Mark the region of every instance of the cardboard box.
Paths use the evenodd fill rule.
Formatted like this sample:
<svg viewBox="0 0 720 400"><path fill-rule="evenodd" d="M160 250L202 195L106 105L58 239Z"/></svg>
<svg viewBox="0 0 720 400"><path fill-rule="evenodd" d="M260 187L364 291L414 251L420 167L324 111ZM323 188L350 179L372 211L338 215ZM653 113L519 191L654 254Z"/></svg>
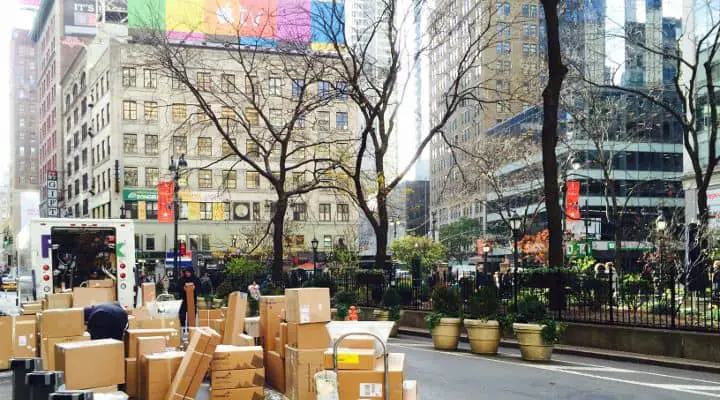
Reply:
<svg viewBox="0 0 720 400"><path fill-rule="evenodd" d="M338 370L372 370L375 366L377 357L374 349L357 349L339 348L337 354ZM333 349L327 349L324 354L324 361L323 365L326 370L334 370Z"/></svg>
<svg viewBox="0 0 720 400"><path fill-rule="evenodd" d="M126 331L125 338L125 347L126 357L133 358L137 358L137 338L141 337L160 336L166 338L166 347L178 347L180 344L180 337L178 331L174 329L130 329Z"/></svg>
<svg viewBox="0 0 720 400"><path fill-rule="evenodd" d="M145 319L137 321L138 329L172 329L179 330L181 327L179 318L170 318L166 319Z"/></svg>
<svg viewBox="0 0 720 400"><path fill-rule="evenodd" d="M46 298L46 309L58 309L73 308L73 297L72 293L56 293L54 294L48 294Z"/></svg>
<svg viewBox="0 0 720 400"><path fill-rule="evenodd" d="M204 309L198 311L198 317L201 319L209 320L218 319L225 319L225 313L220 309Z"/></svg>
<svg viewBox="0 0 720 400"><path fill-rule="evenodd" d="M375 349L376 344L376 340L375 338L355 336L350 336L343 339L340 345L342 348L359 349Z"/></svg>
<svg viewBox="0 0 720 400"><path fill-rule="evenodd" d="M119 385L110 385L112 386L98 387L94 388L86 389L87 390L94 393L110 393L117 392L119 391L118 386ZM100 396L95 396L96 399Z"/></svg>
<svg viewBox="0 0 720 400"><path fill-rule="evenodd" d="M13 349L13 358L27 358L36 357L37 353L37 348L38 338L36 332L36 321L24 321L14 320Z"/></svg>
<svg viewBox="0 0 720 400"><path fill-rule="evenodd" d="M156 300L156 288L155 283L151 282L149 283L142 283L141 287L142 293L142 304L145 305Z"/></svg>
<svg viewBox="0 0 720 400"><path fill-rule="evenodd" d="M352 371L344 370L338 371L338 385L340 393L339 400L346 400L369 399L384 400L384 363L383 359L377 359L375 369L368 371ZM399 353L390 353L388 358L389 368L389 400L403 400L403 389L405 362L405 354Z"/></svg>
<svg viewBox="0 0 720 400"><path fill-rule="evenodd" d="M36 301L38 302L29 302L23 303L21 309L22 307L23 314L28 315L33 315L42 312L43 310L42 306L43 306L41 301Z"/></svg>
<svg viewBox="0 0 720 400"><path fill-rule="evenodd" d="M13 317L9 316L0 316L0 370L4 370L9 369L9 361L13 355Z"/></svg>
<svg viewBox="0 0 720 400"><path fill-rule="evenodd" d="M300 288L298 289L286 289L285 294L285 318L287 322L292 322L302 324L325 322L331 321L330 300L329 288Z"/></svg>
<svg viewBox="0 0 720 400"><path fill-rule="evenodd" d="M263 354L263 349L259 346L245 347L226 345L218 345L214 351L211 366L213 372L218 371L248 369L256 369L264 367Z"/></svg>
<svg viewBox="0 0 720 400"><path fill-rule="evenodd" d="M210 320L206 319L198 319L197 322L197 326L200 327L210 327Z"/></svg>
<svg viewBox="0 0 720 400"><path fill-rule="evenodd" d="M137 360L134 358L125 358L126 373L126 384L125 391L129 397L138 397L138 369Z"/></svg>
<svg viewBox="0 0 720 400"><path fill-rule="evenodd" d="M141 371L144 356L155 353L164 352L167 346L167 341L165 337L159 336L145 336L136 338L137 344L137 370L138 378L136 382L136 393L140 393L145 382L146 377L143 371Z"/></svg>
<svg viewBox="0 0 720 400"><path fill-rule="evenodd" d="M260 317L245 317L245 330L246 334L252 337L257 338L261 337L260 322Z"/></svg>
<svg viewBox="0 0 720 400"><path fill-rule="evenodd" d="M139 325L138 321L134 315L129 315L128 318L128 329L139 329Z"/></svg>
<svg viewBox="0 0 720 400"><path fill-rule="evenodd" d="M327 349L330 345L330 337L325 325L327 323L301 324L287 322L287 346L302 350L309 349Z"/></svg>
<svg viewBox="0 0 720 400"><path fill-rule="evenodd" d="M272 351L265 352L265 370L267 383L276 390L281 393L286 393L286 374L285 361L280 357L279 353Z"/></svg>
<svg viewBox="0 0 720 400"><path fill-rule="evenodd" d="M244 334L238 336L238 346L254 346L256 345L255 338L251 336Z"/></svg>
<svg viewBox="0 0 720 400"><path fill-rule="evenodd" d="M238 337L244 333L244 321L247 308L247 293L237 292L231 292L228 298L228 310L225 317L225 324L223 338L223 344L230 345L235 345L239 344L240 340Z"/></svg>
<svg viewBox="0 0 720 400"><path fill-rule="evenodd" d="M170 385L186 352L178 352L176 351L151 354L146 355L141 358L138 373L140 378L138 382L140 385L140 399L147 400L166 400Z"/></svg>
<svg viewBox="0 0 720 400"><path fill-rule="evenodd" d="M99 280L88 280L88 286L86 287L93 288L113 288L117 285L115 285L115 281L111 279L103 279Z"/></svg>
<svg viewBox="0 0 720 400"><path fill-rule="evenodd" d="M265 372L264 368L259 368L255 369L245 369L218 371L214 370L211 373L211 386L215 389L230 389L239 388L260 387L264 386L265 378Z"/></svg>
<svg viewBox="0 0 720 400"><path fill-rule="evenodd" d="M67 389L73 390L94 388L121 384L125 383L125 360L122 342L114 339L93 340L95 341L59 343L55 350L56 369L64 372L64 381Z"/></svg>
<svg viewBox="0 0 720 400"><path fill-rule="evenodd" d="M57 309L47 310L43 312L39 319L40 323L38 329L42 338L52 338L76 336L83 335L85 329L84 312L83 308L73 308L69 309Z"/></svg>
<svg viewBox="0 0 720 400"><path fill-rule="evenodd" d="M15 319L21 321L35 321L36 323L36 330L37 328L37 315L35 314L31 314L29 315L21 315L15 316Z"/></svg>
<svg viewBox="0 0 720 400"><path fill-rule="evenodd" d="M276 348L278 348L280 354L283 359L285 358L285 346L287 345L288 331L288 324L285 322L281 322L276 344Z"/></svg>
<svg viewBox="0 0 720 400"><path fill-rule="evenodd" d="M40 343L41 351L42 365L45 371L50 371L57 370L55 360L55 345L62 343L88 341L92 340L89 333L85 332L83 335L57 338L41 338L41 345Z"/></svg>
<svg viewBox="0 0 720 400"><path fill-rule="evenodd" d="M403 382L403 400L419 400L419 395L417 386L417 382L413 380L407 380Z"/></svg>
<svg viewBox="0 0 720 400"><path fill-rule="evenodd" d="M264 387L258 387L234 389L217 389L213 387L210 392L210 400L265 400Z"/></svg>
<svg viewBox="0 0 720 400"><path fill-rule="evenodd" d="M288 346L286 349L285 370L286 380L286 391L285 395L291 400L305 400L310 399L314 400L316 395L316 389L314 383L314 374L323 370L323 360L326 349L312 350L302 350L293 348Z"/></svg>
<svg viewBox="0 0 720 400"><path fill-rule="evenodd" d="M74 307L85 307L93 305L110 303L115 301L115 295L116 291L115 287L108 288L106 287L93 288L89 287L77 287L73 289L73 303Z"/></svg>
<svg viewBox="0 0 720 400"><path fill-rule="evenodd" d="M194 398L210 365L215 349L220 341L220 336L214 331L210 329L198 328L193 333L190 339L186 353L174 378L170 386L168 393L168 398L174 397L181 398L185 397Z"/></svg>
<svg viewBox="0 0 720 400"><path fill-rule="evenodd" d="M146 309L145 307L133 310L133 315L138 321L143 320L148 320L152 319L152 317L148 309Z"/></svg>
<svg viewBox="0 0 720 400"><path fill-rule="evenodd" d="M260 335L265 351L276 351L272 342L278 333L280 325L280 315L284 307L285 297L283 296L262 296L259 301L260 317Z"/></svg>

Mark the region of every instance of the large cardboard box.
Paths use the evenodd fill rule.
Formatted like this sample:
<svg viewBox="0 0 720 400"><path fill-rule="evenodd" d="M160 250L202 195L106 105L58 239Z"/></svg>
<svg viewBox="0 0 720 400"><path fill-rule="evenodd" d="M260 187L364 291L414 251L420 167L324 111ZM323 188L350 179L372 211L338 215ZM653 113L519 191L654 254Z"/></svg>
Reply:
<svg viewBox="0 0 720 400"><path fill-rule="evenodd" d="M125 384L125 372L123 342L112 339L93 340L95 341L61 343L56 346L55 356L56 360L56 369L64 372L64 381L67 389L73 390L94 388L121 384Z"/></svg>
<svg viewBox="0 0 720 400"><path fill-rule="evenodd" d="M302 350L309 349L327 349L330 345L330 336L325 326L328 323L300 324L287 322L287 346Z"/></svg>
<svg viewBox="0 0 720 400"><path fill-rule="evenodd" d="M263 350L261 346L244 347L225 345L219 345L216 348L212 358L211 367L212 371L238 370L243 369L254 369L263 368L264 364L263 359Z"/></svg>
<svg viewBox="0 0 720 400"><path fill-rule="evenodd" d="M62 343L87 341L91 340L90 334L84 331L83 335L57 338L41 338L41 346L40 344L41 351L42 365L45 370L50 371L57 370L55 360L55 345Z"/></svg>
<svg viewBox="0 0 720 400"><path fill-rule="evenodd" d="M88 283L88 287L91 288L114 288L115 286L115 281L111 279L102 279L100 280L89 280Z"/></svg>
<svg viewBox="0 0 720 400"><path fill-rule="evenodd" d="M350 336L343 339L340 346L344 348L357 349L375 349L376 345L376 339L371 337Z"/></svg>
<svg viewBox="0 0 720 400"><path fill-rule="evenodd" d="M281 319L280 317L285 305L285 296L262 296L259 303L260 313L260 335L265 351L275 351L273 342L279 331Z"/></svg>
<svg viewBox="0 0 720 400"><path fill-rule="evenodd" d="M376 365L374 369L369 371L354 371L344 370L338 371L338 385L340 393L339 400L345 400L370 399L383 400L385 387L384 380L384 362L382 358L376 361ZM388 372L389 376L389 388L388 392L390 400L403 400L403 387L405 363L405 354L399 353L390 353L388 358L389 368Z"/></svg>
<svg viewBox="0 0 720 400"><path fill-rule="evenodd" d="M142 293L142 304L145 305L156 300L156 287L154 282L150 282L148 283L142 283L141 287Z"/></svg>
<svg viewBox="0 0 720 400"><path fill-rule="evenodd" d="M38 328L42 338L53 338L75 336L83 335L85 329L84 312L83 308L72 308L70 309L59 309L45 310L39 318L40 324Z"/></svg>
<svg viewBox="0 0 720 400"><path fill-rule="evenodd" d="M23 303L21 307L24 315L32 315L43 312L43 305L41 301L37 301L35 302L29 302Z"/></svg>
<svg viewBox="0 0 720 400"><path fill-rule="evenodd" d="M403 382L403 400L419 400L419 395L417 386L417 382L414 380L407 380Z"/></svg>
<svg viewBox="0 0 720 400"><path fill-rule="evenodd" d="M173 351L175 352L167 352L151 354L141 357L139 373L141 386L139 396L140 400L166 400L171 383L176 374L181 362L185 355L185 352Z"/></svg>
<svg viewBox="0 0 720 400"><path fill-rule="evenodd" d="M285 370L286 380L286 390L285 395L290 400L314 400L316 397L316 391L314 377L315 373L323 370L323 361L326 348L317 350L302 350L293 348L288 346L286 349Z"/></svg>
<svg viewBox="0 0 720 400"><path fill-rule="evenodd" d="M223 344L230 345L236 345L240 343L239 336L244 334L244 322L247 306L247 293L237 292L231 292L228 298L228 310L225 317L225 326L223 336Z"/></svg>
<svg viewBox="0 0 720 400"><path fill-rule="evenodd" d="M138 329L172 329L179 330L181 327L179 318L169 318L165 319L143 319L137 321Z"/></svg>
<svg viewBox="0 0 720 400"><path fill-rule="evenodd" d="M136 382L136 393L143 393L141 392L146 376L142 370L143 360L146 355L165 351L167 344L166 338L161 336L142 336L136 338L137 344L137 370L138 378Z"/></svg>
<svg viewBox="0 0 720 400"><path fill-rule="evenodd" d="M264 387L258 387L234 389L217 389L213 387L210 392L210 400L265 400Z"/></svg>
<svg viewBox="0 0 720 400"><path fill-rule="evenodd" d="M46 299L47 309L58 309L73 308L73 297L72 293L62 293L48 294Z"/></svg>
<svg viewBox="0 0 720 400"><path fill-rule="evenodd" d="M330 300L329 288L300 288L298 289L286 289L285 294L285 318L287 322L292 322L302 324L325 322L331 321Z"/></svg>
<svg viewBox="0 0 720 400"><path fill-rule="evenodd" d="M286 376L285 359L284 361L276 351L269 351L265 353L265 370L267 383L276 390L281 393L286 393Z"/></svg>
<svg viewBox="0 0 720 400"><path fill-rule="evenodd" d="M23 321L15 320L14 326L13 343L13 358L25 358L36 357L37 353L37 346L38 338L36 332L36 321Z"/></svg>
<svg viewBox="0 0 720 400"><path fill-rule="evenodd" d="M77 287L73 289L73 303L74 307L85 307L93 305L110 303L115 301L116 287Z"/></svg>
<svg viewBox="0 0 720 400"><path fill-rule="evenodd" d="M375 349L358 349L338 348L337 355L338 370L370 370L374 369L376 362ZM324 352L324 369L329 370L334 369L333 350L329 349Z"/></svg>
<svg viewBox="0 0 720 400"><path fill-rule="evenodd" d="M218 371L214 370L211 373L211 386L215 389L229 389L254 387L258 386L263 387L265 380L265 372L264 368L259 368L255 369L245 369Z"/></svg>
<svg viewBox="0 0 720 400"><path fill-rule="evenodd" d="M130 329L126 331L125 338L125 345L126 357L133 358L137 358L137 338L141 337L160 336L165 338L167 347L178 347L180 344L180 337L178 331L174 329Z"/></svg>
<svg viewBox="0 0 720 400"><path fill-rule="evenodd" d="M129 397L138 397L138 369L137 360L134 358L125 358L126 373L126 384L125 391Z"/></svg>
<svg viewBox="0 0 720 400"><path fill-rule="evenodd" d="M13 317L9 316L0 316L0 370L4 370L9 369L9 361L12 357L13 349Z"/></svg>
<svg viewBox="0 0 720 400"><path fill-rule="evenodd" d="M211 329L199 328L193 332L186 353L172 382L168 394L168 398L182 398L186 397L191 398L195 398L197 392L208 369L216 347L220 341L220 335Z"/></svg>
<svg viewBox="0 0 720 400"><path fill-rule="evenodd" d="M225 329L226 322L225 319L210 319L212 320L208 320L208 326L217 332L222 335L224 333Z"/></svg>

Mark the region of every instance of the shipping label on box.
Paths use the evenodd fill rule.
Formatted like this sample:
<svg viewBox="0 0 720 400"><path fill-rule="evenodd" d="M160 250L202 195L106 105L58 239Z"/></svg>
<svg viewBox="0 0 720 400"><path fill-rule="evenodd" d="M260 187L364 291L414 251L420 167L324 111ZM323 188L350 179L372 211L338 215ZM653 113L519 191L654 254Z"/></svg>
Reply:
<svg viewBox="0 0 720 400"><path fill-rule="evenodd" d="M326 327L326 323L304 324L293 323L287 322L287 346L299 349L327 349L330 345L330 337Z"/></svg>
<svg viewBox="0 0 720 400"><path fill-rule="evenodd" d="M353 349L339 348L336 354L338 370L372 370L375 366L377 357L374 350L366 349ZM324 353L324 368L328 370L334 369L333 350L329 349Z"/></svg>
<svg viewBox="0 0 720 400"><path fill-rule="evenodd" d="M57 344L55 358L57 370L64 372L64 381L67 389L75 390L117 385L125 383L125 359L123 342L111 339L104 339L84 342L72 342Z"/></svg>
<svg viewBox="0 0 720 400"><path fill-rule="evenodd" d="M210 400L265 400L264 387L258 387L234 389L217 389L213 386L210 392Z"/></svg>
<svg viewBox="0 0 720 400"><path fill-rule="evenodd" d="M285 309L286 321L302 324L325 322L331 321L330 300L329 288L301 288L299 289L286 289L285 294Z"/></svg>
<svg viewBox="0 0 720 400"><path fill-rule="evenodd" d="M216 347L211 365L212 371L219 371L243 369L252 369L263 368L264 364L263 359L263 351L262 347L256 346L244 347L225 345L220 345Z"/></svg>
<svg viewBox="0 0 720 400"><path fill-rule="evenodd" d="M264 368L260 368L256 369L249 369L218 371L213 370L211 373L211 385L213 388L220 389L246 388L250 387L263 386L265 381L265 373Z"/></svg>
<svg viewBox="0 0 720 400"><path fill-rule="evenodd" d="M84 308L72 308L70 309L59 309L45 310L41 315L39 319L40 323L39 328L41 338L51 338L77 336L83 335L85 329L84 312Z"/></svg>

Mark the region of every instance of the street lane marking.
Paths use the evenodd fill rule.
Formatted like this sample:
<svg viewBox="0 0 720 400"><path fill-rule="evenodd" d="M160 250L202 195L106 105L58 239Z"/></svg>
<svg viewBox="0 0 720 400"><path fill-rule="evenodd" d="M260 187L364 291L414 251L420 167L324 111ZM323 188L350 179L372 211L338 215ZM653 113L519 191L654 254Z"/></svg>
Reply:
<svg viewBox="0 0 720 400"><path fill-rule="evenodd" d="M565 366L548 366L549 369L557 369L577 371L594 371L610 373L642 373L641 371L637 371L633 370L616 368L612 367L606 367L584 366L573 367Z"/></svg>
<svg viewBox="0 0 720 400"><path fill-rule="evenodd" d="M705 392L709 390L713 391L720 390L720 382L716 382L699 379L679 377L647 372L630 370L637 374L644 374L681 380L714 384L719 386L717 389L713 386L709 386L713 389L700 389L705 391L701 391L695 389L695 385L686 385L658 384L591 374L569 369L563 369L563 366L553 365L534 364L521 361L515 354L516 361L498 359L491 356L485 356L477 355L461 352L451 352L436 350L425 347L409 346L393 343L394 346L411 350L416 350L431 353L436 353L463 358L488 361L503 364L531 368L548 371L552 371L581 376L597 379L659 389L693 394L707 397L720 398L720 394L710 393ZM579 365L583 365L593 367L604 367L600 365L583 364L578 362L561 361Z"/></svg>

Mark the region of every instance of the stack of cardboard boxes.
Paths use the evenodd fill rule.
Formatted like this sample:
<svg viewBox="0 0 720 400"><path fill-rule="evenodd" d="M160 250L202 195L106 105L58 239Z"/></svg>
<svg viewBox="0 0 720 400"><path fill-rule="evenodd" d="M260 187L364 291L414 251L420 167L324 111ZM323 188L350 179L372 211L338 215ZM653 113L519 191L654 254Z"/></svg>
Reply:
<svg viewBox="0 0 720 400"><path fill-rule="evenodd" d="M136 348L137 354L131 355L126 353L125 363L126 365L126 384L125 391L130 397L134 397L138 396L145 381L145 373L143 369L146 355L163 352L167 349L167 341L166 337L160 336L136 336L137 343Z"/></svg>
<svg viewBox="0 0 720 400"><path fill-rule="evenodd" d="M91 341L59 343L55 348L55 360L56 366L55 370L64 372L64 381L67 390L86 390L117 391L117 386L125 383L125 366L123 354L123 342L112 339L104 339Z"/></svg>
<svg viewBox="0 0 720 400"><path fill-rule="evenodd" d="M211 364L211 400L253 400L264 399L264 390L265 374L263 358L263 348L254 346L245 347L226 345L220 345L215 350Z"/></svg>
<svg viewBox="0 0 720 400"><path fill-rule="evenodd" d="M58 369L55 362L56 350L56 345L69 342L83 342L90 341L90 335L85 331L84 312L83 308L70 308L66 309L49 309L37 315L38 327L40 339L41 355L43 368L48 371L54 371Z"/></svg>
<svg viewBox="0 0 720 400"><path fill-rule="evenodd" d="M280 392L285 394L285 384L286 382L284 357L280 354L285 350L275 348L275 337L279 335L283 311L285 304L285 296L262 296L259 301L260 321L260 338L264 351L264 356L266 377L268 384Z"/></svg>

